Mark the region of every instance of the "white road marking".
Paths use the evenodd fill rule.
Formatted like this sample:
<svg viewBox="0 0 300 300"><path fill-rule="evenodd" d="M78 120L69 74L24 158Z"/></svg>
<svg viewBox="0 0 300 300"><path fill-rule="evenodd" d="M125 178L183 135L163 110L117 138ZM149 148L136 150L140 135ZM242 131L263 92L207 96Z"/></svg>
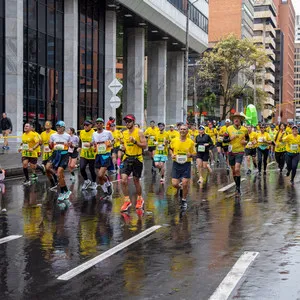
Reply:
<svg viewBox="0 0 300 300"><path fill-rule="evenodd" d="M11 241L15 239L21 238L23 236L21 235L11 235L9 236L8 236L4 238L0 239L0 244L1 244Z"/></svg>
<svg viewBox="0 0 300 300"><path fill-rule="evenodd" d="M235 182L232 183L218 190L220 192L224 192L231 188L235 186ZM242 182L246 180L245 178L242 178L241 181Z"/></svg>
<svg viewBox="0 0 300 300"><path fill-rule="evenodd" d="M162 227L163 226L157 225L153 226L137 235L125 241L103 253L88 261L69 271L62 275L58 277L58 280L62 280L66 281L85 271L93 266L118 252L148 235Z"/></svg>
<svg viewBox="0 0 300 300"><path fill-rule="evenodd" d="M243 254L234 265L230 271L226 276L212 295L209 299L210 300L224 300L228 299L238 284L241 280L247 269L253 262L259 254L259 252L244 252Z"/></svg>

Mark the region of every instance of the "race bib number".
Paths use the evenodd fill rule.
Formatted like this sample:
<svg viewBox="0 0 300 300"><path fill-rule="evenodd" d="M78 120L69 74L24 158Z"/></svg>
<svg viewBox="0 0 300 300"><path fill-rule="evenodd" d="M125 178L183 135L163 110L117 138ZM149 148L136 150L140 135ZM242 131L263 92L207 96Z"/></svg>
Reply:
<svg viewBox="0 0 300 300"><path fill-rule="evenodd" d="M82 147L84 150L88 150L90 147L90 143L83 143Z"/></svg>
<svg viewBox="0 0 300 300"><path fill-rule="evenodd" d="M260 137L262 138L258 138L258 142L263 143L264 142L264 138Z"/></svg>
<svg viewBox="0 0 300 300"><path fill-rule="evenodd" d="M55 150L64 150L64 145L62 144L56 144L54 147Z"/></svg>
<svg viewBox="0 0 300 300"><path fill-rule="evenodd" d="M23 144L22 146L22 150L26 150L25 151L29 150L29 145L27 144Z"/></svg>
<svg viewBox="0 0 300 300"><path fill-rule="evenodd" d="M203 145L198 145L198 152L205 152L205 146Z"/></svg>
<svg viewBox="0 0 300 300"><path fill-rule="evenodd" d="M248 142L247 146L251 148L253 145L253 143L252 142Z"/></svg>
<svg viewBox="0 0 300 300"><path fill-rule="evenodd" d="M219 142L223 142L224 138L225 137L220 136L219 138Z"/></svg>
<svg viewBox="0 0 300 300"><path fill-rule="evenodd" d="M176 162L180 164L183 164L187 162L187 155L177 155L176 158Z"/></svg>
<svg viewBox="0 0 300 300"><path fill-rule="evenodd" d="M232 152L232 145L229 145L228 148L228 152Z"/></svg>
<svg viewBox="0 0 300 300"><path fill-rule="evenodd" d="M298 151L298 144L291 144L290 147L291 151Z"/></svg>
<svg viewBox="0 0 300 300"><path fill-rule="evenodd" d="M106 152L106 145L104 144L98 144L97 147L97 153L100 154L105 154Z"/></svg>
<svg viewBox="0 0 300 300"><path fill-rule="evenodd" d="M164 145L158 145L157 149L160 151L163 151L164 149Z"/></svg>
<svg viewBox="0 0 300 300"><path fill-rule="evenodd" d="M44 152L46 153L50 153L51 151L50 147L48 146L50 145L44 145Z"/></svg>
<svg viewBox="0 0 300 300"><path fill-rule="evenodd" d="M151 141L154 141L155 140L155 136L151 136L149 137Z"/></svg>
<svg viewBox="0 0 300 300"><path fill-rule="evenodd" d="M75 148L69 148L68 151L69 153L73 153Z"/></svg>

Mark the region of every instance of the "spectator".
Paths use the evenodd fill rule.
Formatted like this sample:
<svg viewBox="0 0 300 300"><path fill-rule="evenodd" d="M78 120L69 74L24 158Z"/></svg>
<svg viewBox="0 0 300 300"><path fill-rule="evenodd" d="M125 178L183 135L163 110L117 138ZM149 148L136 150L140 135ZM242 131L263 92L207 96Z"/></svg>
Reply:
<svg viewBox="0 0 300 300"><path fill-rule="evenodd" d="M4 150L8 150L9 149L8 142L8 136L12 131L12 124L10 118L8 118L6 113L4 113L2 114L1 125L0 123L1 127L2 133L4 140L4 146L2 147Z"/></svg>
<svg viewBox="0 0 300 300"><path fill-rule="evenodd" d="M110 130L111 132L111 124L115 123L115 118L113 117L109 117L109 120L106 124L106 130Z"/></svg>

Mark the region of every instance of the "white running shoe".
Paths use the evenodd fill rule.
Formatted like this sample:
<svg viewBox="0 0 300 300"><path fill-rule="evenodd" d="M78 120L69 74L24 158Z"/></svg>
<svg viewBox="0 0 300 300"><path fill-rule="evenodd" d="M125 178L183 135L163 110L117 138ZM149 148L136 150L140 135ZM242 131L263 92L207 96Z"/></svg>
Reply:
<svg viewBox="0 0 300 300"><path fill-rule="evenodd" d="M91 182L88 178L87 180L85 180L82 186L82 190L86 190L91 184Z"/></svg>
<svg viewBox="0 0 300 300"><path fill-rule="evenodd" d="M96 182L92 182L89 187L89 189L96 190L97 188L97 183Z"/></svg>

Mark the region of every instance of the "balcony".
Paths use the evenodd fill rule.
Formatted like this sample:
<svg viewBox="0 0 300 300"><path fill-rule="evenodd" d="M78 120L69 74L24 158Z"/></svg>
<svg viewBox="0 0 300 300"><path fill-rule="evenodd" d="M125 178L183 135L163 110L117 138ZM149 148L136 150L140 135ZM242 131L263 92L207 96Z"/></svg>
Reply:
<svg viewBox="0 0 300 300"><path fill-rule="evenodd" d="M264 109L263 111L263 115L264 119L266 119L271 116L272 116L273 112L271 109Z"/></svg>
<svg viewBox="0 0 300 300"><path fill-rule="evenodd" d="M273 49L277 48L276 47L276 44L273 38L269 37L266 37L264 41L263 36L254 36L253 38L253 42L259 44L263 44L261 45L267 44L272 45Z"/></svg>
<svg viewBox="0 0 300 300"><path fill-rule="evenodd" d="M264 91L269 93L273 95L275 94L275 91L274 87L270 86L272 85L266 84L265 83L264 90Z"/></svg>
<svg viewBox="0 0 300 300"><path fill-rule="evenodd" d="M265 50L268 56L274 61L275 61L275 54L273 50L269 48L270 49L267 49Z"/></svg>
<svg viewBox="0 0 300 300"><path fill-rule="evenodd" d="M275 76L274 75L270 73L266 73L265 76L265 80L267 81L271 81L269 82L275 83Z"/></svg>
<svg viewBox="0 0 300 300"><path fill-rule="evenodd" d="M272 70L274 73L275 71L275 67L274 63L270 62L269 61L266 65L265 64L266 68L268 68Z"/></svg>
<svg viewBox="0 0 300 300"><path fill-rule="evenodd" d="M254 24L254 31L259 31L263 32L264 31L272 33L272 34L274 38L276 37L276 33L275 29L272 25L268 24L270 25L265 25L265 28L263 24Z"/></svg>
<svg viewBox="0 0 300 300"><path fill-rule="evenodd" d="M274 26L277 27L277 23L276 19L270 10L266 10L268 11L256 11L254 14L254 18L267 19L271 20Z"/></svg>
<svg viewBox="0 0 300 300"><path fill-rule="evenodd" d="M274 99L270 97L268 97L264 103L264 105L269 105L273 107L274 107L275 103Z"/></svg>

